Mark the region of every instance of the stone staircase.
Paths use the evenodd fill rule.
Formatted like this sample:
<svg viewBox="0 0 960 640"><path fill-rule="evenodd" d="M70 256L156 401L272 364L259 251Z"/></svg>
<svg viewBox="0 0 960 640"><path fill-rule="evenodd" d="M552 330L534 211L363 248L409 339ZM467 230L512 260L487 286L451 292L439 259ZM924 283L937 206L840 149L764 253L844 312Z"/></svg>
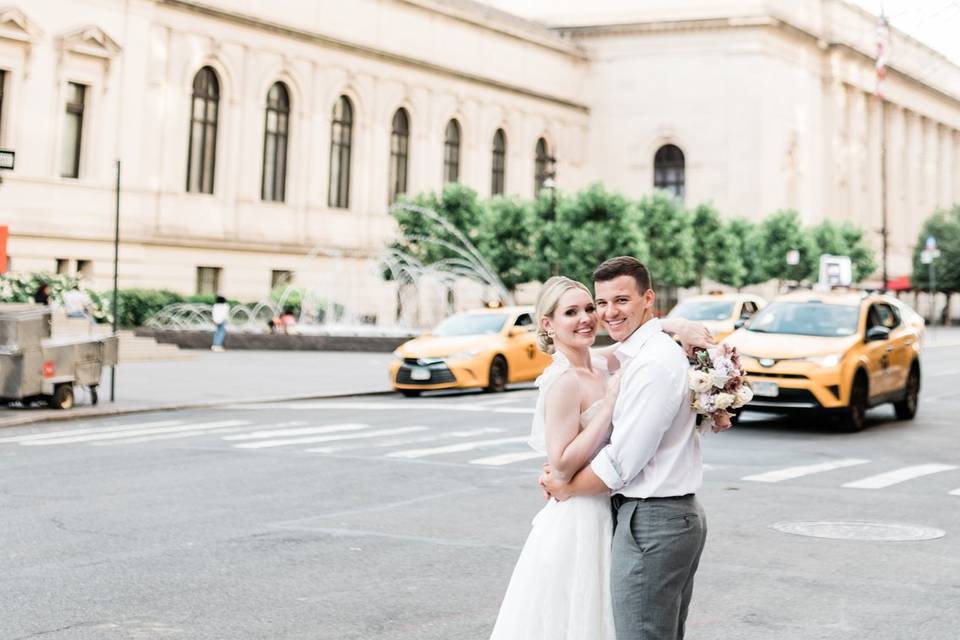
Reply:
<svg viewBox="0 0 960 640"><path fill-rule="evenodd" d="M154 338L137 336L131 330L120 330L118 334L118 359L119 363L132 362L141 362L163 360L175 360L192 359L194 355L172 344L158 343ZM72 336L102 336L111 334L111 327L107 325L91 323L86 318L68 318L61 312L55 310L53 314L52 333L53 337Z"/></svg>

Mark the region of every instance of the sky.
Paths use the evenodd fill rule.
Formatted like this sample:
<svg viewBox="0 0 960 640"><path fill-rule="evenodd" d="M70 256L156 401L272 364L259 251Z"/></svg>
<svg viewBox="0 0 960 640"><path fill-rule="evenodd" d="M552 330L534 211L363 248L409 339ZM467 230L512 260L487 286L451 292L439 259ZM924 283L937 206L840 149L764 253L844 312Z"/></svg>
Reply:
<svg viewBox="0 0 960 640"><path fill-rule="evenodd" d="M883 8L893 26L946 55L956 64L960 65L960 0L847 0L877 14ZM551 4L550 0L479 0L485 3L506 11L529 17ZM605 7L630 6L628 4L642 0L607 0L599 3Z"/></svg>

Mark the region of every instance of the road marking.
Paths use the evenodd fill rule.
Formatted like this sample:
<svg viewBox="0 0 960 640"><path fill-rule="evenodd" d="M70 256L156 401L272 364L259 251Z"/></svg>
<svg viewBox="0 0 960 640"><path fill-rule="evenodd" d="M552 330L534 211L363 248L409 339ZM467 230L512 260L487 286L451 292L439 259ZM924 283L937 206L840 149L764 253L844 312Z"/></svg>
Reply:
<svg viewBox="0 0 960 640"><path fill-rule="evenodd" d="M263 440L255 442L245 442L233 445L235 448L252 449L267 448L300 444L308 444L332 441L370 438L375 437L428 430L423 426L413 426L401 428L378 430L367 432L320 436L275 440Z"/></svg>
<svg viewBox="0 0 960 640"><path fill-rule="evenodd" d="M411 444L436 441L451 438L455 438L472 437L489 433L501 433L505 430L501 428L481 428L472 430L444 432L429 436L409 438L401 438L374 443L351 444L349 445L325 447L311 449L312 452L325 453L338 453L344 451L373 447L390 447Z"/></svg>
<svg viewBox="0 0 960 640"><path fill-rule="evenodd" d="M492 445L522 442L527 442L530 436L522 436L476 441L439 447L407 450L398 451L385 454L385 457L406 458L417 458L446 453L461 452Z"/></svg>
<svg viewBox="0 0 960 640"><path fill-rule="evenodd" d="M500 466L516 462L545 457L546 454L534 451L526 451L522 452L518 452L502 454L473 460L469 461L470 464L496 466Z"/></svg>
<svg viewBox="0 0 960 640"><path fill-rule="evenodd" d="M950 490L949 495L953 495L960 496L960 489L956 489L956 490L951 491Z"/></svg>
<svg viewBox="0 0 960 640"><path fill-rule="evenodd" d="M91 443L91 446L115 446L165 440L176 439L181 439L206 435L235 432L242 431L250 426L245 427L237 427L219 428L207 430L191 431L180 433L165 434L127 438L122 439Z"/></svg>
<svg viewBox="0 0 960 640"><path fill-rule="evenodd" d="M54 438L65 436L81 435L87 433L107 433L132 429L137 429L178 425L184 422L181 420L166 420L146 423L132 423L102 427L96 427L80 428L11 437L0 439L0 443L13 443Z"/></svg>
<svg viewBox="0 0 960 640"><path fill-rule="evenodd" d="M347 431L354 431L369 428L370 425L362 423L347 423L343 424L339 424L301 428L257 431L245 434L225 437L223 439L229 441L251 440L285 436L314 435Z"/></svg>
<svg viewBox="0 0 960 640"><path fill-rule="evenodd" d="M22 446L43 446L118 439L140 435L150 435L164 433L173 433L190 431L215 429L225 427L233 427L249 425L249 421L239 420L224 420L207 423L199 423L159 428L132 430L116 433L98 433L80 436L25 442L21 443Z"/></svg>
<svg viewBox="0 0 960 640"><path fill-rule="evenodd" d="M279 403L270 403L235 405L230 405L225 408L232 410L332 410L361 411L397 411L397 410L466 412L477 413L534 414L534 408L488 408L482 405L470 404L422 403L417 402L403 403L371 403L349 402L306 402L285 404Z"/></svg>
<svg viewBox="0 0 960 640"><path fill-rule="evenodd" d="M754 475L743 477L741 480L772 483L804 476L857 465L868 463L870 460L856 459L842 459L833 461L809 465L799 466L781 469Z"/></svg>
<svg viewBox="0 0 960 640"><path fill-rule="evenodd" d="M872 489L883 488L919 477L956 469L956 466L936 463L905 467L892 471L872 476L842 485L847 488Z"/></svg>

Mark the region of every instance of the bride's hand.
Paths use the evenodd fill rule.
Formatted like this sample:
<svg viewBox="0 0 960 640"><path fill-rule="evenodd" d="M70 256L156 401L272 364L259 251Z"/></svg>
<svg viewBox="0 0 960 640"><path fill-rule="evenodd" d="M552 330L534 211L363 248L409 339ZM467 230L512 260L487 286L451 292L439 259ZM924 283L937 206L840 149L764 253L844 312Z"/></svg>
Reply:
<svg viewBox="0 0 960 640"><path fill-rule="evenodd" d="M693 321L684 321L677 329L676 335L679 339L685 351L690 354L694 348L701 348L706 349L717 346L709 330L702 323Z"/></svg>
<svg viewBox="0 0 960 640"><path fill-rule="evenodd" d="M612 374L608 379L606 385L606 390L605 401L612 407L616 402L620 389L624 369L622 367Z"/></svg>

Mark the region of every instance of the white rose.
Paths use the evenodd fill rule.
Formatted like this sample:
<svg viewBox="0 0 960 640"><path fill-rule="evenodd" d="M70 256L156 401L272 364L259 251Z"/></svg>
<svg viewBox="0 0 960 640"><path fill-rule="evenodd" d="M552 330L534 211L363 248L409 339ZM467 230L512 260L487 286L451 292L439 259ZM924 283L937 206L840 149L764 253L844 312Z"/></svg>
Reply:
<svg viewBox="0 0 960 640"><path fill-rule="evenodd" d="M714 406L719 410L724 410L728 408L736 401L736 397L734 394L724 393L718 393L714 400Z"/></svg>
<svg viewBox="0 0 960 640"><path fill-rule="evenodd" d="M753 394L752 390L748 385L744 384L737 390L736 397L736 406L739 407L744 405L750 402L753 398Z"/></svg>
<svg viewBox="0 0 960 640"><path fill-rule="evenodd" d="M729 371L719 370L716 369L710 372L710 382L715 388L721 389L725 387L731 376Z"/></svg>
<svg viewBox="0 0 960 640"><path fill-rule="evenodd" d="M696 393L703 393L709 390L712 385L710 376L707 372L691 369L688 376L689 380L689 388Z"/></svg>

